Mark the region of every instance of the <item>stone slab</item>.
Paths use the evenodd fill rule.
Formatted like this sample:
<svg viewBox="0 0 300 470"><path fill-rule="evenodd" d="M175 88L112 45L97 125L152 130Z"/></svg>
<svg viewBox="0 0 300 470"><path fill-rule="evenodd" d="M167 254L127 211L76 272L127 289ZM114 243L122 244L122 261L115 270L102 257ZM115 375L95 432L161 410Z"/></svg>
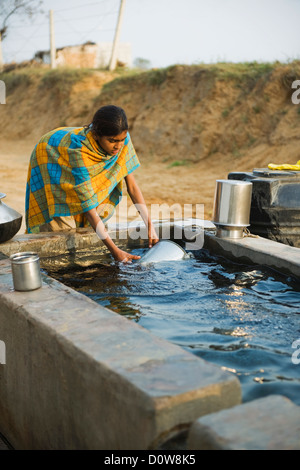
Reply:
<svg viewBox="0 0 300 470"><path fill-rule="evenodd" d="M33 251L39 254L39 256L54 256L65 253L86 249L89 247L97 247L101 251L108 252L106 247L91 228L79 228L75 230L55 232L47 232L36 234L28 234L16 235L10 240L0 244L0 255L9 256L14 253L28 251ZM147 242L147 230L140 224L120 224L108 227L108 232L113 240L120 246L126 247L130 241L134 245L138 246ZM174 225L160 223L155 225L160 238L166 238L171 236L174 231ZM130 233L132 236L130 240Z"/></svg>
<svg viewBox="0 0 300 470"><path fill-rule="evenodd" d="M282 396L272 395L238 406L228 410L224 410L198 419L191 427L188 438L188 449L199 450L300 450L300 407L291 402L290 400Z"/></svg>
<svg viewBox="0 0 300 470"><path fill-rule="evenodd" d="M87 229L79 229L62 232L17 235L8 241L0 244L0 252L7 256L22 251L33 251L37 253L41 256L52 256L77 249L85 248L88 246L92 246L99 245L99 248L104 247L94 231Z"/></svg>
<svg viewBox="0 0 300 470"><path fill-rule="evenodd" d="M3 450L10 450L10 449L6 443L4 438L2 438L1 434L0 437L0 451Z"/></svg>
<svg viewBox="0 0 300 470"><path fill-rule="evenodd" d="M192 240L198 232L202 241L201 229L204 234L204 248L217 255L221 255L229 259L243 263L263 265L300 279L300 249L258 236L249 236L239 239L232 239L218 238L213 232L213 224L199 219L188 219L187 221L177 220L171 223L163 222L156 225L160 238L176 239L182 237L185 241ZM85 249L90 246L99 247L99 251L108 251L92 229L78 229L73 231L56 233L45 233L33 235L17 235L11 240L0 244L0 253L7 256L20 251L35 251L41 256L54 256L59 254L71 252L75 250ZM146 230L137 223L135 227L131 226L115 228L110 228L109 233L123 246L133 246L144 245L147 235ZM189 227L197 225L201 228L200 232L189 231ZM191 244L190 249L194 249Z"/></svg>
<svg viewBox="0 0 300 470"><path fill-rule="evenodd" d="M34 234L17 234L10 240L0 244L0 257L2 253L7 256L22 251L33 251L37 253L41 256L54 256L76 250L85 249L89 247L99 247L99 250L108 251L96 234L91 228L79 228L75 230ZM210 231L215 229L214 224L203 219L189 218L185 220L177 219L171 222L166 220L158 221L152 221L160 238L164 239L187 240L191 237L195 237L195 234L202 233L206 230ZM147 244L148 236L148 231L143 222L131 222L115 224L111 223L107 224L107 230L113 240L124 246L138 246Z"/></svg>
<svg viewBox="0 0 300 470"><path fill-rule="evenodd" d="M260 265L264 265L281 272L295 277L300 279L300 249L261 237L255 236L249 236L239 239L233 239L219 238L213 233L206 232L204 247L214 254L223 256L229 259L243 263L255 264Z"/></svg>
<svg viewBox="0 0 300 470"><path fill-rule="evenodd" d="M199 358L177 346L155 336L137 324L97 304L83 295L44 275L42 288L29 292L15 292L13 286L10 263L8 259L0 261L0 339L6 344L6 364L0 367L0 430L15 449L145 449L156 448L160 443L179 430L186 429L195 419L209 413L241 403L241 388L238 379L232 374Z"/></svg>

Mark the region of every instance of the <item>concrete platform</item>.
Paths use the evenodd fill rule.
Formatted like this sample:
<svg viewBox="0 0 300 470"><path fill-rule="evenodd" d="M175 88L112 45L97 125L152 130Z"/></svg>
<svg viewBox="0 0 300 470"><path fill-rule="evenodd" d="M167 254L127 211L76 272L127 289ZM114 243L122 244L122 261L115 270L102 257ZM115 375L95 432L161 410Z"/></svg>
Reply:
<svg viewBox="0 0 300 470"><path fill-rule="evenodd" d="M11 450L8 446L4 438L0 435L0 451L3 450Z"/></svg>
<svg viewBox="0 0 300 470"><path fill-rule="evenodd" d="M67 232L63 232L17 235L10 240L1 244L0 245L0 253L9 256L14 253L17 253L21 251L33 251L37 253L41 256L52 256L96 245L99 246L99 250L106 249L97 236L94 231L87 229L80 229L76 230L71 230Z"/></svg>
<svg viewBox="0 0 300 470"><path fill-rule="evenodd" d="M6 364L0 367L0 431L15 449L95 449L134 450L155 448L175 433L187 429L194 420L201 416L227 407L231 407L241 402L241 390L239 381L234 375L187 352L181 348L157 337L135 323L97 304L83 295L44 275L42 288L28 292L16 292L13 288L10 260L0 260L0 311L1 339L6 344Z"/></svg>
<svg viewBox="0 0 300 470"><path fill-rule="evenodd" d="M192 426L189 433L188 442L188 449L199 450L300 450L300 407L294 404L285 397L273 395L260 399L226 410L198 419Z"/></svg>
<svg viewBox="0 0 300 470"><path fill-rule="evenodd" d="M256 236L246 236L240 239L218 238L215 234L214 225L210 222L197 219L189 219L188 221L178 220L171 223L160 222L155 225L160 238L181 239L192 242L188 246L193 250L193 239L200 233L200 246L203 239L203 247L213 253L241 263L263 265L283 273L300 279L300 248L294 247ZM45 233L34 235L17 235L12 239L0 245L0 252L6 256L21 251L35 251L41 256L54 256L58 254L66 253L93 246L104 252L107 250L92 229L79 229L67 232ZM147 232L142 226L137 233L134 226L129 227L124 224L119 227L111 227L109 233L113 234L116 241L123 246L144 245L147 238ZM133 231L139 238L129 238ZM197 249L197 243L194 248Z"/></svg>
<svg viewBox="0 0 300 470"><path fill-rule="evenodd" d="M0 366L0 430L15 449L155 449L194 423L192 434L198 443L197 418L205 417L219 420L219 412L239 404L241 399L240 385L236 377L157 337L137 325L50 278L43 276L43 286L39 290L25 293L13 291L10 262L6 257L19 251L36 251L41 257L69 253L95 245L100 251L107 251L93 231L83 229L64 233L16 236L0 246L0 340L5 341L7 352L7 364ZM258 237L247 237L235 240L217 238L208 224L202 228L205 249L240 263L263 265L300 279L300 249ZM285 427L294 426L292 409L299 410L280 396L280 403L258 406L266 424L264 445L268 445L267 436L272 436L274 424L273 417L279 410L286 410ZM235 430L234 415L243 423L239 434L252 429L247 410L250 403L233 409L235 414L226 421L229 432ZM127 244L128 230L124 227L116 233L122 243ZM282 433L282 445L291 446L291 436ZM188 232L192 240L199 227ZM253 444L260 446L260 433ZM237 438L228 436L229 444ZM257 408L251 408L250 414Z"/></svg>
<svg viewBox="0 0 300 470"><path fill-rule="evenodd" d="M247 264L255 264L268 267L283 273L300 279L300 248L293 247L257 236L249 236L239 239L229 239L216 237L214 233L206 232L204 247L214 254L223 256L234 261Z"/></svg>

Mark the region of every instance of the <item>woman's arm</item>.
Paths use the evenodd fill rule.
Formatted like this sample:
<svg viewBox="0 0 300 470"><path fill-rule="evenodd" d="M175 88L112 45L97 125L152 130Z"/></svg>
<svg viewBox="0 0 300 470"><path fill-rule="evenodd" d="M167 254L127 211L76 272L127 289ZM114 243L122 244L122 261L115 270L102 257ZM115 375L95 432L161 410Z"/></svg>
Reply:
<svg viewBox="0 0 300 470"><path fill-rule="evenodd" d="M93 228L99 237L110 251L115 260L125 262L131 262L132 259L139 259L140 256L130 254L118 248L110 237L104 225L95 208L85 212L85 216L90 224Z"/></svg>
<svg viewBox="0 0 300 470"><path fill-rule="evenodd" d="M128 174L125 178L128 193L131 199L144 222L148 230L148 234L149 246L150 247L154 244L156 244L159 240L154 227L150 218L146 204L144 198L140 189L134 178L133 174Z"/></svg>

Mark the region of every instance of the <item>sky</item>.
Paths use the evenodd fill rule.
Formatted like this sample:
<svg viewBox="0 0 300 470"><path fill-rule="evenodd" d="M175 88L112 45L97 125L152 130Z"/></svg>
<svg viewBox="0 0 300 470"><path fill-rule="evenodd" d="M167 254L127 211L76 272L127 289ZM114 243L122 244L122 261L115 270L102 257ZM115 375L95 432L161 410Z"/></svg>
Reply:
<svg viewBox="0 0 300 470"><path fill-rule="evenodd" d="M131 43L132 59L141 58L148 60L151 67L165 67L176 64L192 64L226 62L271 62L275 61L286 62L300 58L300 0L125 0L124 13L120 35L120 42ZM3 56L6 63L31 59L37 50L49 50L49 10L53 9L56 47L81 44L87 41L100 42L112 42L117 22L120 0L47 0L43 0L44 14L36 15L32 20L19 16L11 17L10 27L7 38L3 42ZM7 1L0 0L0 6Z"/></svg>

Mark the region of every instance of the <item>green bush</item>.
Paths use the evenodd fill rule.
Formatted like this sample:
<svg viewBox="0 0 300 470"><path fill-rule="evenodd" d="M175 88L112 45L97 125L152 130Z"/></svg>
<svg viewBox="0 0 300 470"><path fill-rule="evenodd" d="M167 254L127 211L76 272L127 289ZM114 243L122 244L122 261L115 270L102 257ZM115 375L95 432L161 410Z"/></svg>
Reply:
<svg viewBox="0 0 300 470"><path fill-rule="evenodd" d="M74 84L82 79L90 73L89 69L81 69L63 68L60 68L47 71L42 78L39 87L41 89L50 89L58 91L62 95L67 95Z"/></svg>
<svg viewBox="0 0 300 470"><path fill-rule="evenodd" d="M24 87L28 87L31 83L31 76L25 73L11 72L5 72L1 74L0 75L0 80L2 80L5 84L6 90L6 94L8 95L12 93L13 93L16 88L21 86Z"/></svg>

